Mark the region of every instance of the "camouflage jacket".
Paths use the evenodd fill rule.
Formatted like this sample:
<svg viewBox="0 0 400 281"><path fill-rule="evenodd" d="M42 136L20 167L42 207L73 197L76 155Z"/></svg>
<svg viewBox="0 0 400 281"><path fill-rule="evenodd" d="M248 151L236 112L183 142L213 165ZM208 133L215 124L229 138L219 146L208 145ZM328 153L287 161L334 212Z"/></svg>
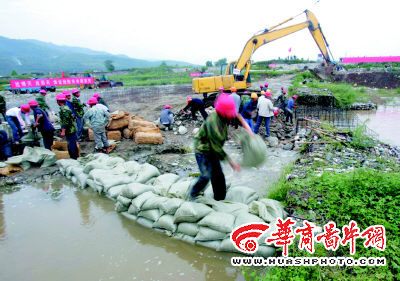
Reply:
<svg viewBox="0 0 400 281"><path fill-rule="evenodd" d="M6 110L6 103L5 99L1 94L0 97L0 112L5 112Z"/></svg>
<svg viewBox="0 0 400 281"><path fill-rule="evenodd" d="M36 101L38 102L38 106L43 110L45 110L43 111L49 110L49 106L47 104L45 100L45 97L43 95L39 94L40 95L36 96Z"/></svg>
<svg viewBox="0 0 400 281"><path fill-rule="evenodd" d="M103 98L99 97L98 99L98 103L102 104L108 108L108 104L106 102Z"/></svg>
<svg viewBox="0 0 400 281"><path fill-rule="evenodd" d="M76 114L76 117L81 118L82 118L85 112L84 113L84 109L85 105L81 103L81 102L77 97L73 96L72 99L72 103L74 110Z"/></svg>
<svg viewBox="0 0 400 281"><path fill-rule="evenodd" d="M201 127L198 133L194 139L194 144L195 152L208 155L213 156L221 160L223 160L228 156L223 149L224 142L226 141L228 134L228 125L215 111L207 118Z"/></svg>
<svg viewBox="0 0 400 281"><path fill-rule="evenodd" d="M62 128L65 128L65 134L69 135L74 133L77 132L77 128L76 124L75 119L71 110L67 105L65 105L60 107L59 118L60 116L60 124Z"/></svg>

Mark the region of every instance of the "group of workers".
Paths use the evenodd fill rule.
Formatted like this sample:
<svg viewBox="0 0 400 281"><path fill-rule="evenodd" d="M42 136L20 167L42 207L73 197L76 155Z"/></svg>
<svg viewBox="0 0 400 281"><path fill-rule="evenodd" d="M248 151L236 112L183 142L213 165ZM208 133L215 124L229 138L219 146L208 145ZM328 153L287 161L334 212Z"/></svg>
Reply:
<svg viewBox="0 0 400 281"><path fill-rule="evenodd" d="M77 159L79 155L78 141L80 141L82 137L83 124L86 119L90 122L95 138L95 147L97 152L102 152L109 153L109 146L106 135L105 126L108 121L110 116L107 104L104 100L98 93L94 93L93 95L87 102L89 109L85 111L86 105L80 101L80 91L76 88L71 91L66 90L56 95L56 101L59 106L59 114L61 130L61 137L67 139L69 156L73 159ZM31 100L26 104L8 109L5 113L5 119L12 129L14 142L19 143L24 134L23 129L28 130L30 126L34 130L38 130L42 135L44 147L50 150L54 140L54 133L55 129L50 120L50 114L52 114L45 98L47 94L46 90L42 89L39 93L35 100ZM31 110L33 113L33 124L31 124L30 117ZM6 158L12 156L7 149ZM0 150L4 153L5 148ZM0 110L2 105L0 100Z"/></svg>

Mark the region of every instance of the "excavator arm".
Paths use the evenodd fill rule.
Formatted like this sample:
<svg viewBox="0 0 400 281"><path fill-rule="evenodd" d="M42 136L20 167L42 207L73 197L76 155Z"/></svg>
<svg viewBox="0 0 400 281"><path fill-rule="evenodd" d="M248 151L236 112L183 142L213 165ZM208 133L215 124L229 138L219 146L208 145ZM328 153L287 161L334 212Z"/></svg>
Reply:
<svg viewBox="0 0 400 281"><path fill-rule="evenodd" d="M258 48L270 42L301 30L308 28L311 34L319 48L325 60L325 64L330 67L332 66L328 52L328 45L323 34L320 26L314 14L306 9L305 13L308 21L279 29L276 28L294 19L290 18L279 24L267 29L260 33L253 36L246 44L238 60L229 63L224 75L200 78L195 78L192 83L194 92L199 93L209 93L218 91L219 87L224 87L224 89L229 89L234 85L238 91L242 91L251 86L249 74L251 63L251 57Z"/></svg>
<svg viewBox="0 0 400 281"><path fill-rule="evenodd" d="M244 48L241 55L238 60L235 69L243 70L243 68L251 58L254 52L260 47L270 42L301 30L307 28L309 29L325 60L328 64L330 62L329 53L328 55L327 45L319 24L314 14L306 9L307 20L306 22L275 30L276 28L285 23L293 19L293 17L279 24L274 26L268 30L266 30L260 34L258 34L249 39Z"/></svg>

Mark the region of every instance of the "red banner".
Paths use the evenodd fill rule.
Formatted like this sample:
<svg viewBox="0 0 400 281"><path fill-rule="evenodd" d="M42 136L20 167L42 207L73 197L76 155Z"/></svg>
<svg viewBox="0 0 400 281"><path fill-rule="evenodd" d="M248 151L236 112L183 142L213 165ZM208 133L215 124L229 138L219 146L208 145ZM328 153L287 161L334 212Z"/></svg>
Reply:
<svg viewBox="0 0 400 281"><path fill-rule="evenodd" d="M387 62L400 62L400 56L388 56L384 57L343 57L342 59L342 63L368 63Z"/></svg>
<svg viewBox="0 0 400 281"><path fill-rule="evenodd" d="M39 79L17 80L10 80L10 84L12 89L27 88L35 87L58 86L82 85L89 84L94 84L94 78L92 77L76 77L74 78L61 78Z"/></svg>

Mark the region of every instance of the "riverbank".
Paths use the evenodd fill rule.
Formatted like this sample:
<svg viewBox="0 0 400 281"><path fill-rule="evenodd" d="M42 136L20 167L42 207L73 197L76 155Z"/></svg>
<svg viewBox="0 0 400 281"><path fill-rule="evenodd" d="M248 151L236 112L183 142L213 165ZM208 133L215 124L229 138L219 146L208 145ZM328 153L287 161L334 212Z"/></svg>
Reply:
<svg viewBox="0 0 400 281"><path fill-rule="evenodd" d="M363 145L353 141L340 143L333 141L326 144L310 144L303 146L301 156L285 172L280 180L275 184L275 188L268 197L282 202L290 217L295 218L298 222L307 220L321 227L330 221L336 223L336 227L340 230L352 220L356 222L361 231L373 225L383 225L386 230L386 248L383 252L373 248L365 248L362 244L365 238L359 238L356 243L356 255L350 255L349 246L339 246L337 251L326 250L321 243L315 243L315 253L312 255L298 249L298 238L289 248L289 257L352 257L356 259L362 257L386 257L386 266L378 267L337 267L324 266L302 267L273 267L263 278L270 280L288 280L297 275L297 280L312 280L316 279L331 280L396 280L400 279L398 263L400 259L398 255L400 224L397 220L400 210L400 149L376 142ZM244 276L250 276L251 269L247 269Z"/></svg>

